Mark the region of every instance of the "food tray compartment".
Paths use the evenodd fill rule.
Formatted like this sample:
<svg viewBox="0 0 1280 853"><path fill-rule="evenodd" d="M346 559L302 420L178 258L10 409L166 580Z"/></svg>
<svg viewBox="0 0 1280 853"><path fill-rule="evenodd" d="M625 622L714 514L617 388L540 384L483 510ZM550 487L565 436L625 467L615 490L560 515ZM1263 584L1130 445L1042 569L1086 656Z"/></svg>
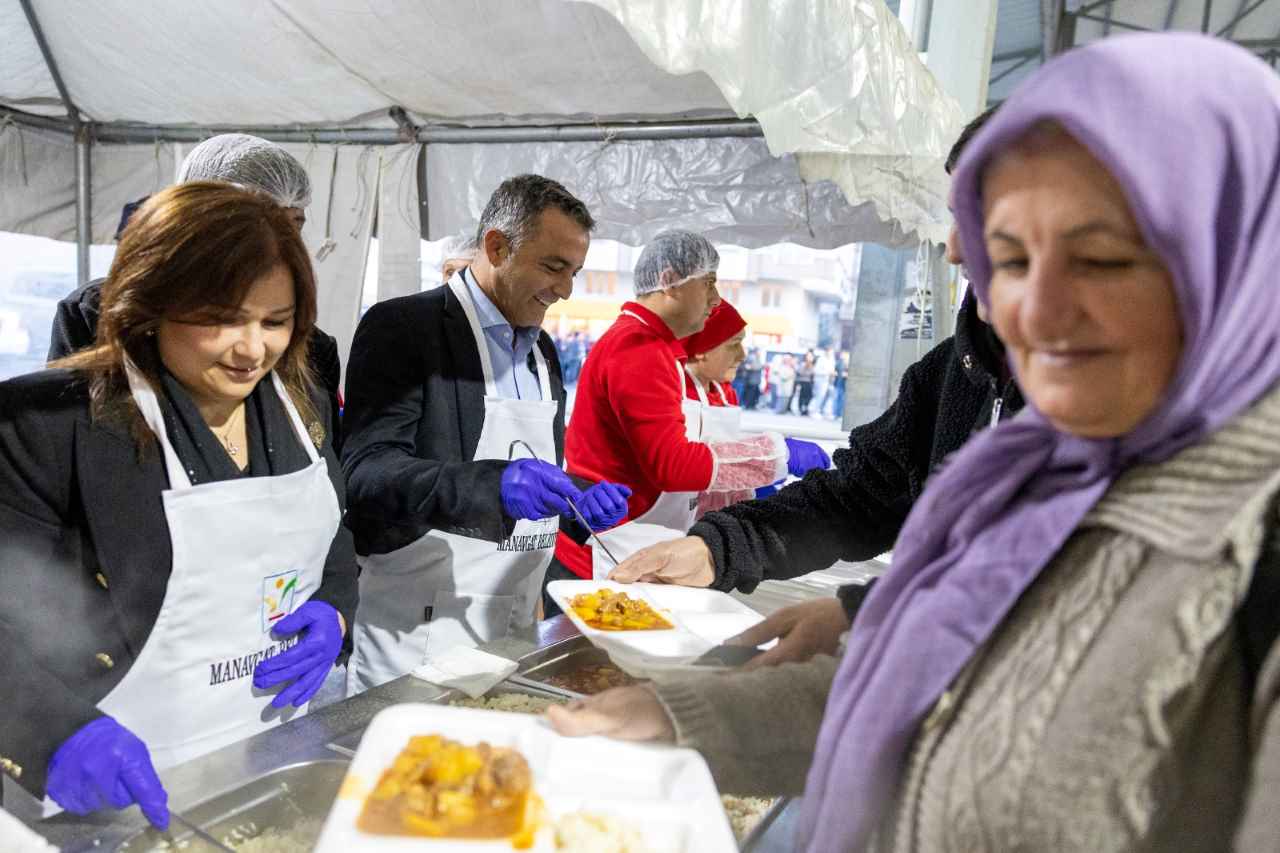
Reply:
<svg viewBox="0 0 1280 853"><path fill-rule="evenodd" d="M319 837L323 818L333 803L349 766L346 760L320 760L300 763L269 772L243 785L183 809L182 814L213 837L232 849L276 853L304 853L313 849ZM174 820L167 834L149 828L130 837L117 849L123 853L146 853L179 849L193 853L201 853L212 848Z"/></svg>
<svg viewBox="0 0 1280 853"><path fill-rule="evenodd" d="M761 615L725 593L705 589L655 584L622 584L606 581L561 581L549 583L548 591L578 628L587 640L607 652L614 663L634 677L658 679L707 671L708 667L695 665L694 661L710 649L760 621ZM670 630L607 631L589 627L568 604L577 595L602 588L616 589L646 602L674 624Z"/></svg>

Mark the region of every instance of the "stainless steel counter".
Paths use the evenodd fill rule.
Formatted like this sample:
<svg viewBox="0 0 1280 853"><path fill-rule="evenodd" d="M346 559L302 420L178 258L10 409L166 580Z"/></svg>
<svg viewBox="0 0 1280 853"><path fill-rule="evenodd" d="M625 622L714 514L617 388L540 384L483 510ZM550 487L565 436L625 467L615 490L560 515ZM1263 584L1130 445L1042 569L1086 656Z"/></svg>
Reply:
<svg viewBox="0 0 1280 853"><path fill-rule="evenodd" d="M447 691L409 675L388 683L161 773L171 808L185 812L202 803L280 769L304 762L346 760L348 753L328 746L335 741L355 739L381 709L400 703L438 701ZM137 807L119 811L102 811L85 817L64 813L32 825L34 829L67 853L115 851L122 842L148 827ZM563 615L539 624L536 638L503 640L484 647L487 651L515 660L530 652L577 635L577 630ZM199 846L193 841L188 850L197 853Z"/></svg>
<svg viewBox="0 0 1280 853"><path fill-rule="evenodd" d="M388 683L161 773L171 808L195 818L202 826L213 820L219 797L269 779L287 779L289 772L306 773L296 766L314 762L336 779L334 762L345 762L373 717L383 709L399 703L442 701L451 692L407 675ZM32 825L35 830L67 853L115 851L128 839L146 830L148 825L136 807L119 812L105 811L84 817L64 813ZM536 635L525 639L508 639L483 646L485 650L514 660L579 635L569 619L562 616L539 623ZM762 831L754 834L743 850L765 851L786 850L790 847L792 806ZM210 849L190 838L189 853ZM174 837L181 838L184 833L174 823ZM526 662L540 664L538 655ZM772 608L768 604L757 609L767 612ZM752 605L751 596L743 599Z"/></svg>

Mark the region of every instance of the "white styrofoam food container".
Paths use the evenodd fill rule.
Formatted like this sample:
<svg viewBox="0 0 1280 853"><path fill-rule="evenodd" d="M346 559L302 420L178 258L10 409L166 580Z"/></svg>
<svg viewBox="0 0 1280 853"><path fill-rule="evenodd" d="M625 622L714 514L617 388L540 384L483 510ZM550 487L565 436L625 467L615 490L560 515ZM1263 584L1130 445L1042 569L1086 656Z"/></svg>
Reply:
<svg viewBox="0 0 1280 853"><path fill-rule="evenodd" d="M544 800L548 819L531 850L540 853L555 851L552 823L566 814L583 811L619 818L639 830L652 853L731 853L738 849L716 788L703 759L693 750L631 743L600 738L568 738L557 735L541 717L484 710L416 703L392 706L378 713L367 728L317 842L316 853L402 853L454 850L470 853L510 853L510 842L375 835L362 832L355 826L366 797L412 736L436 734L467 744L486 743L517 749L529 763L538 795Z"/></svg>
<svg viewBox="0 0 1280 853"><path fill-rule="evenodd" d="M707 670L704 666L692 666L693 661L711 649L763 619L759 613L725 593L710 589L659 584L625 584L604 580L556 580L547 585L548 592L584 636L596 646L606 651L618 666L635 677L656 678ZM607 631L588 626L572 609L568 603L577 595L596 591L603 588L626 592L633 598L645 601L674 625L670 630Z"/></svg>

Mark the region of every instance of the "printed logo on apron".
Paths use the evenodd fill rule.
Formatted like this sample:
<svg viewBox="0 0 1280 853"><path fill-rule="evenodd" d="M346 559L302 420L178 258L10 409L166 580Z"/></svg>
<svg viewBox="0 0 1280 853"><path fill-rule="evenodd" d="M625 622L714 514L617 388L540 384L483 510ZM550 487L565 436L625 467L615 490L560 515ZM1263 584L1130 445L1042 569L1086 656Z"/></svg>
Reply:
<svg viewBox="0 0 1280 853"><path fill-rule="evenodd" d="M262 607L262 624L264 633L270 632L276 623L294 610L293 604L299 578L299 572L295 569L263 578Z"/></svg>

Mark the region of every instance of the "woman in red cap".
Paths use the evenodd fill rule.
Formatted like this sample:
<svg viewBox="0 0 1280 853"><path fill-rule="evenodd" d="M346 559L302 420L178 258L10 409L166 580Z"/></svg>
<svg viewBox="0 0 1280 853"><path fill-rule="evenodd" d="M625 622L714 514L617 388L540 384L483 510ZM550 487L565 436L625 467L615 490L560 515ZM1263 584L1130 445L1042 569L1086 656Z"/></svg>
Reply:
<svg viewBox="0 0 1280 853"><path fill-rule="evenodd" d="M729 441L741 438L741 409L731 383L737 368L745 359L744 343L746 322L735 308L726 301L721 301L711 312L702 331L683 339L681 343L688 358L684 365L686 398L701 403L703 438L710 441ZM755 487L731 491L706 491L699 494L696 517L700 518L707 513L756 496ZM804 466L800 473L810 467L827 467L830 459L820 446L792 439L792 456L804 457L795 461ZM759 482L756 487L771 487L771 483Z"/></svg>
<svg viewBox="0 0 1280 853"><path fill-rule="evenodd" d="M746 332L746 322L735 308L726 301L721 301L711 312L702 331L684 339L681 343L688 358L685 364L686 376L686 397L712 407L739 407L739 400L731 385L737 368L745 359L743 344Z"/></svg>

